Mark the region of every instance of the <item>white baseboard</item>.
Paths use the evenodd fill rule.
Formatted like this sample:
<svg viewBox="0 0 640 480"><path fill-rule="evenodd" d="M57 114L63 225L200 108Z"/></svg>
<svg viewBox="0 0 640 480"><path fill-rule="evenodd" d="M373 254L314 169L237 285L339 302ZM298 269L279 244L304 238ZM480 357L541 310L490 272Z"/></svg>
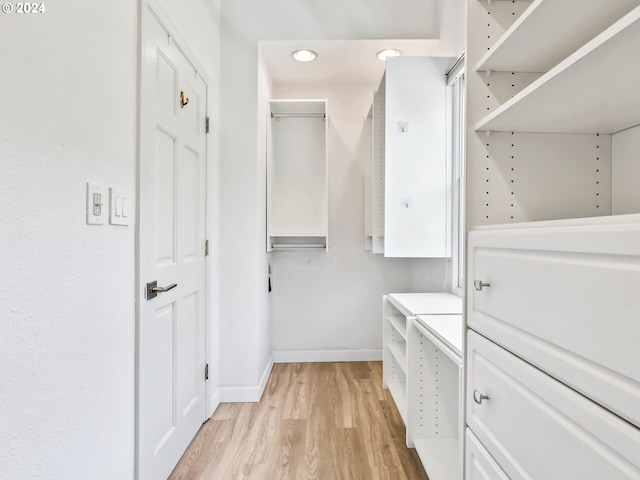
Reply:
<svg viewBox="0 0 640 480"><path fill-rule="evenodd" d="M274 351L274 363L280 363L331 362L382 361L382 350L348 350L310 350L288 351Z"/></svg>
<svg viewBox="0 0 640 480"><path fill-rule="evenodd" d="M259 402L266 387L266 385L275 362L273 356L272 356L268 362L258 385L254 387L222 387L219 389L220 393L220 401L223 402L233 403L238 402Z"/></svg>
<svg viewBox="0 0 640 480"><path fill-rule="evenodd" d="M210 417L215 411L220 404L221 402L221 394L220 389L218 389L210 396L209 401L209 409L208 416Z"/></svg>

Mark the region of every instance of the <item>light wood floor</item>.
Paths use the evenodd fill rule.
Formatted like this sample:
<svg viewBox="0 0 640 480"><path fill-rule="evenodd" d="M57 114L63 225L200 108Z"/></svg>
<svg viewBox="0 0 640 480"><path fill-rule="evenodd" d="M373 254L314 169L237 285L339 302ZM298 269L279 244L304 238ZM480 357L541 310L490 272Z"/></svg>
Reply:
<svg viewBox="0 0 640 480"><path fill-rule="evenodd" d="M414 450L405 448L405 428L388 391L382 388L381 362L276 364L274 368L260 403L221 404L209 421L204 424L169 479L210 480L423 480L427 477Z"/></svg>

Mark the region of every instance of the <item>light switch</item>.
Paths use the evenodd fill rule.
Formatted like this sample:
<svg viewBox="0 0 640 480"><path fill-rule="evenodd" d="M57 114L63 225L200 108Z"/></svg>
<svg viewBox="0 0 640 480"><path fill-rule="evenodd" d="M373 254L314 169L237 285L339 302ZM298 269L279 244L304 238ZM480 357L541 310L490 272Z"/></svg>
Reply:
<svg viewBox="0 0 640 480"><path fill-rule="evenodd" d="M402 197L401 200L401 208L405 208L407 209L411 207L412 202L412 198L410 197Z"/></svg>
<svg viewBox="0 0 640 480"><path fill-rule="evenodd" d="M104 203L106 200L107 191L105 186L88 182L87 182L86 205L86 223L89 225L100 225L106 223L106 210L104 207Z"/></svg>
<svg viewBox="0 0 640 480"><path fill-rule="evenodd" d="M109 222L113 225L121 225L125 226L130 224L128 203L130 195L129 191L125 189L114 187L110 187L110 211Z"/></svg>

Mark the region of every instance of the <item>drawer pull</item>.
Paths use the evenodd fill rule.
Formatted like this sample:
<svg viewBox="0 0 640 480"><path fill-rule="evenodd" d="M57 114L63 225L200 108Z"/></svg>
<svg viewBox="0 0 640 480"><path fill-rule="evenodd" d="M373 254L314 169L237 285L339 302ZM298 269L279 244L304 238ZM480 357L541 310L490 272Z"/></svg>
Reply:
<svg viewBox="0 0 640 480"><path fill-rule="evenodd" d="M488 400L490 397L486 395L483 395L480 391L476 390L474 390L473 394L474 402L480 405L482 404L483 400Z"/></svg>
<svg viewBox="0 0 640 480"><path fill-rule="evenodd" d="M489 287L490 285L489 283L485 283L480 280L475 280L474 282L474 286L475 290L480 291L482 291L483 287Z"/></svg>

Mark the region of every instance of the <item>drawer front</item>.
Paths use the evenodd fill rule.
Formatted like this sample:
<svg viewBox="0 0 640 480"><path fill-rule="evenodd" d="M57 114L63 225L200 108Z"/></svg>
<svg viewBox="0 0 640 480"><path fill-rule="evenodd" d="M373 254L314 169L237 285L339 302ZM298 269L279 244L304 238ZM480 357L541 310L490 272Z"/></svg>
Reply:
<svg viewBox="0 0 640 480"><path fill-rule="evenodd" d="M640 479L640 430L476 333L469 331L467 347L467 424L508 476L513 480L570 480L606 480Z"/></svg>
<svg viewBox="0 0 640 480"><path fill-rule="evenodd" d="M468 300L468 326L481 333L633 423L640 427L640 292L640 230L626 226L618 231L606 231L582 229L558 229L471 232L470 236ZM490 284L478 291L474 279Z"/></svg>
<svg viewBox="0 0 640 480"><path fill-rule="evenodd" d="M467 428L466 433L466 441L465 480L509 480L509 479L471 431Z"/></svg>

